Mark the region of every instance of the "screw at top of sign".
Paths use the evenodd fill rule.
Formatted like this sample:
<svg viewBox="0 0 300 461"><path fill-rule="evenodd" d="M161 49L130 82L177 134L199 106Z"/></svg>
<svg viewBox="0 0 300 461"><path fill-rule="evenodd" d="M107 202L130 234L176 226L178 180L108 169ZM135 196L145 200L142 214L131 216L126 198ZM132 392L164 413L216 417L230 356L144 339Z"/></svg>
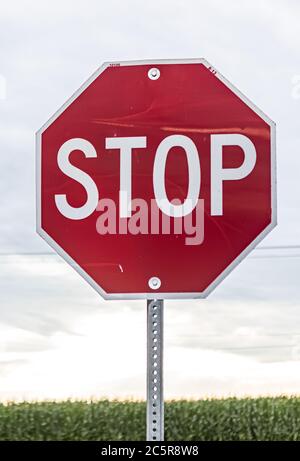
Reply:
<svg viewBox="0 0 300 461"><path fill-rule="evenodd" d="M156 80L160 77L160 73L159 69L155 68L151 68L148 72L148 77L152 80Z"/></svg>
<svg viewBox="0 0 300 461"><path fill-rule="evenodd" d="M150 288L154 290L155 290L159 289L161 285L161 281L158 277L154 276L155 277L151 277L148 282Z"/></svg>

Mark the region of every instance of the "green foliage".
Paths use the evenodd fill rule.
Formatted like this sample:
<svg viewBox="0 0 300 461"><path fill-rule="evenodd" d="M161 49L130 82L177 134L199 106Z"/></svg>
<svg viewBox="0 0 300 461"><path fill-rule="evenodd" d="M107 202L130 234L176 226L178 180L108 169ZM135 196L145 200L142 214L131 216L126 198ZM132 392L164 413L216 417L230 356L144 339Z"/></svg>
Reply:
<svg viewBox="0 0 300 461"><path fill-rule="evenodd" d="M300 398L292 397L240 399L233 398L218 400L184 401L173 401L165 403L165 428L166 440L173 441L179 440L192 441L253 440L300 440ZM13 403L0 406L0 440L145 440L145 429L146 407L144 402L126 402L102 400L98 402L71 402Z"/></svg>

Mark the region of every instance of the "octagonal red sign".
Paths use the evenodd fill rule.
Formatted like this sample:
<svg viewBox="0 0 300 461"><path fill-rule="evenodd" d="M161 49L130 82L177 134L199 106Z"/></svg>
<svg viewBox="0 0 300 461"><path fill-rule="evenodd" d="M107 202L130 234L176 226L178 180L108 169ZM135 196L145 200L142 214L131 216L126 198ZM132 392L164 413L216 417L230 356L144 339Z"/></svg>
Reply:
<svg viewBox="0 0 300 461"><path fill-rule="evenodd" d="M105 298L190 298L205 297L250 251L276 225L275 124L203 59L199 60L109 63L103 65L37 133L37 232Z"/></svg>

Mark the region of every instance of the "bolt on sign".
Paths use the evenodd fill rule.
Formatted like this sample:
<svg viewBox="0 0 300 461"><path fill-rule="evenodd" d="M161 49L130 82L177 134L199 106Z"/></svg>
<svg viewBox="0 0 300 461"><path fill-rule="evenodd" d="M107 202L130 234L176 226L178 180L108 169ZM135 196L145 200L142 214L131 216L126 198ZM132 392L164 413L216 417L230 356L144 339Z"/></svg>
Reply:
<svg viewBox="0 0 300 461"><path fill-rule="evenodd" d="M87 81L37 133L37 232L106 299L133 299L202 298L207 296L224 278L268 233L276 224L275 131L275 124L204 59L171 61L106 63Z"/></svg>

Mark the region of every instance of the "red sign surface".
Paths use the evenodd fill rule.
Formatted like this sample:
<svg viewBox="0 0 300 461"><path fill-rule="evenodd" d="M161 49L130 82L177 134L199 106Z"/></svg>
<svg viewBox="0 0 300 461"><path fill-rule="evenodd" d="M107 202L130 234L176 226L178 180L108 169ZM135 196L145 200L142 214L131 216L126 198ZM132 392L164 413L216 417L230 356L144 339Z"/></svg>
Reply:
<svg viewBox="0 0 300 461"><path fill-rule="evenodd" d="M204 60L128 62L103 65L47 123L37 134L37 157L38 233L93 286L107 299L140 298L192 298L205 297L249 252L276 224L275 155L275 124Z"/></svg>

